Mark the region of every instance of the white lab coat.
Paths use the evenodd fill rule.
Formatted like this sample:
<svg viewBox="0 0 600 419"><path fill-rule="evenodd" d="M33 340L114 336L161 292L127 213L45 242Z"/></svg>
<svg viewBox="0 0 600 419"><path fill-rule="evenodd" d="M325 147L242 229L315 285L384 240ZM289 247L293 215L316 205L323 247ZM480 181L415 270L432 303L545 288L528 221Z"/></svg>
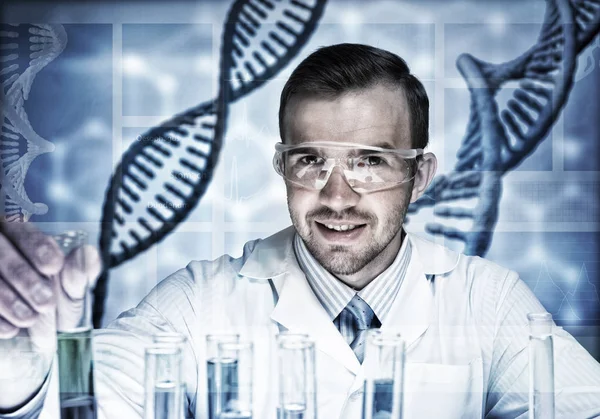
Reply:
<svg viewBox="0 0 600 419"><path fill-rule="evenodd" d="M135 308L124 313L106 329L97 332L95 339L96 379L100 418L140 418L143 412L144 348L156 331L175 330L186 335L189 341L184 354L184 376L188 394L189 412L199 418L205 418L206 400L205 336L209 333L239 331L255 341L254 419L274 419L276 403L276 356L273 336L281 329L308 334L316 340L317 356L318 419L361 419L364 370L314 295L296 261L292 246L294 230L290 227L266 239L247 243L242 258L223 257L211 262L194 262L164 280ZM544 310L538 301L514 273L478 257L467 257L408 233L413 253L405 278L382 329L399 331L407 342L404 407L404 418L433 418L440 419L526 416L528 383L526 312ZM600 416L600 366L571 336L556 327L555 342L557 385L557 417L579 418ZM275 305L269 278L273 280L279 299ZM517 322L507 320L516 313ZM508 298L519 291L518 298Z"/></svg>
<svg viewBox="0 0 600 419"><path fill-rule="evenodd" d="M480 345L474 323L469 313L468 294L465 289L455 293L447 304L437 305L431 283L425 275L443 276L448 273L455 278L439 280L454 281L459 277L462 285L467 285L465 267L459 263L461 258L459 254L409 234L413 253L404 281L381 330L398 330L405 339L407 347L407 368L405 378L405 418L441 418L482 417L483 401L483 378ZM240 275L253 281L273 278L279 295L279 301L268 315L270 319L291 331L307 333L316 340L317 360L318 418L361 419L363 399L364 372L362 366L313 293L297 263L290 245L292 230L287 230L259 244L240 270ZM455 325L459 326L444 331L445 325Z"/></svg>

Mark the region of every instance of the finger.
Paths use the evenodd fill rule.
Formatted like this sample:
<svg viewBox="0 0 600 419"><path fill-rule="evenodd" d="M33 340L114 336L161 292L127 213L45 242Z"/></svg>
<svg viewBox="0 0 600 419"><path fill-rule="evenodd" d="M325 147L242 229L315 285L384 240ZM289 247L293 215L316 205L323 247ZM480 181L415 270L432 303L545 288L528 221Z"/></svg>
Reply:
<svg viewBox="0 0 600 419"><path fill-rule="evenodd" d="M55 285L57 300L57 319L56 323L58 331L69 331L82 326L88 326L88 320L83 319L89 315L89 307L85 304L91 304L89 290L95 286L95 282L101 270L101 263L98 251L93 246L85 245L73 250L65 259L65 265L60 275L60 284ZM88 300L84 300L87 296Z"/></svg>
<svg viewBox="0 0 600 419"><path fill-rule="evenodd" d="M84 248L86 265L86 269L88 273L89 288L94 289L96 282L102 270L102 264L100 255L96 247L89 245L85 245Z"/></svg>
<svg viewBox="0 0 600 419"><path fill-rule="evenodd" d="M85 295L86 289L94 287L96 279L100 272L101 268L101 264L99 255L97 251L93 246L86 245L74 249L65 259L65 264L61 276L61 281L62 289L68 297L74 300L82 299Z"/></svg>
<svg viewBox="0 0 600 419"><path fill-rule="evenodd" d="M57 301L56 322L56 328L58 331L69 332L81 326L81 321L85 308L85 301L83 297L77 298L76 299L72 298L64 291L64 287L57 283L56 288ZM61 278L61 282L65 282L65 278ZM83 288L83 292L85 295L85 285Z"/></svg>
<svg viewBox="0 0 600 419"><path fill-rule="evenodd" d="M67 297L73 300L80 300L84 297L88 282L87 273L85 270L85 255L81 247L73 250L65 259L65 263L62 271L60 275L62 290L65 293Z"/></svg>
<svg viewBox="0 0 600 419"><path fill-rule="evenodd" d="M38 315L8 284L0 276L0 315L14 326L21 328L25 328L31 326L35 321Z"/></svg>
<svg viewBox="0 0 600 419"><path fill-rule="evenodd" d="M0 316L0 339L11 339L15 337L18 333L20 329L16 327L6 320Z"/></svg>
<svg viewBox="0 0 600 419"><path fill-rule="evenodd" d="M34 309L39 312L50 310L54 307L54 293L51 287L51 283L30 266L7 240L4 236L0 235L0 274L7 283Z"/></svg>
<svg viewBox="0 0 600 419"><path fill-rule="evenodd" d="M26 222L7 222L0 219L0 236L4 235L17 251L21 253L38 272L46 276L56 275L62 268L64 261L64 255L54 240L50 237L37 230L33 224Z"/></svg>
<svg viewBox="0 0 600 419"><path fill-rule="evenodd" d="M56 336L57 316L57 312L61 308L57 306L57 311L51 311L39 314L38 318L32 327L28 328L28 332L35 352L46 353L50 354L55 353L57 341ZM58 277L53 280L58 283Z"/></svg>

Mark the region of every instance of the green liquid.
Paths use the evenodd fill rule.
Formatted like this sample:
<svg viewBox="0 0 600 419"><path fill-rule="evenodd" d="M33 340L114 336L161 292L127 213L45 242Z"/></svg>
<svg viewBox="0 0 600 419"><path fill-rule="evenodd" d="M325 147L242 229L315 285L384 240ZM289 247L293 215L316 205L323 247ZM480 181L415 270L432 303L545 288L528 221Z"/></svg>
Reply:
<svg viewBox="0 0 600 419"><path fill-rule="evenodd" d="M78 400L87 400L86 414L78 417L88 419L96 419L96 413L94 397L93 374L93 359L92 348L91 329L88 329L71 333L58 332L57 336L58 340L58 360L60 396L60 402L63 413Z"/></svg>

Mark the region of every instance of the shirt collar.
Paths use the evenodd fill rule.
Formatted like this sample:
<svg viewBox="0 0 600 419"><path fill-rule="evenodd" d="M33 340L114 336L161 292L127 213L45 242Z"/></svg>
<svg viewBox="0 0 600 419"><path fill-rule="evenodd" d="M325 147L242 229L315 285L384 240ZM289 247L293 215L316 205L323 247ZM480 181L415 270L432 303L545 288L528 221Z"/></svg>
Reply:
<svg viewBox="0 0 600 419"><path fill-rule="evenodd" d="M405 235L400 249L396 257L390 266L370 283L358 293L361 298L368 303L375 313L383 324L394 301L406 274L410 260L412 251L412 247L410 242Z"/></svg>
<svg viewBox="0 0 600 419"><path fill-rule="evenodd" d="M402 282L410 259L410 244L405 234L401 248L390 266L360 291L356 291L336 278L317 262L297 233L293 241L294 251L299 264L306 276L310 286L322 305L330 316L331 320L335 319L353 298L356 293L371 307L381 322L385 320Z"/></svg>
<svg viewBox="0 0 600 419"><path fill-rule="evenodd" d="M298 262L307 279L308 283L321 304L328 314L331 320L335 319L340 312L344 309L356 293L353 289L347 286L336 278L319 264L308 250L299 235L295 234L293 241L294 252Z"/></svg>

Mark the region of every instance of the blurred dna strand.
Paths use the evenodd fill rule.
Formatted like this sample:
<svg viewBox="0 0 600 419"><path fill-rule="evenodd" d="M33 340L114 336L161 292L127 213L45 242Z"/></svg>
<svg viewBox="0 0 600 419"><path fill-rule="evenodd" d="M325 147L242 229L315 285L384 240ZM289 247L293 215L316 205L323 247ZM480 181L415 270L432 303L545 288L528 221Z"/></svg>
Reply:
<svg viewBox="0 0 600 419"><path fill-rule="evenodd" d="M447 223L427 223L425 228L428 233L464 242L464 254L484 256L489 249L498 217L498 207L502 192L502 177L525 160L545 138L566 103L573 84L578 56L600 30L600 0L548 0L542 27L536 44L520 56L506 63L494 64L482 61L468 54L462 54L457 60L457 67L468 86L471 97L469 122L459 150L453 171L435 178L423 197L409 207L409 213L413 214L425 207L434 206L434 215L447 219ZM468 231L451 226L453 220L468 219L473 222ZM504 89L510 89L512 96L503 107L499 106L497 97ZM464 200L476 200L475 206L464 206Z"/></svg>
<svg viewBox="0 0 600 419"><path fill-rule="evenodd" d="M94 325L99 327L103 313L108 281L108 271L146 250L167 236L192 211L206 191L218 160L226 127L229 105L256 89L272 78L294 58L309 39L324 11L326 0L235 0L225 20L221 49L218 96L182 113L141 135L124 154L112 177L105 197L101 227L100 247L105 269L95 288Z"/></svg>
<svg viewBox="0 0 600 419"><path fill-rule="evenodd" d="M595 42L588 47L581 56L579 60L580 64L583 64L582 69L584 71L578 71L575 76L575 80L576 82L586 77L594 72L598 68L600 68L600 55L597 61L594 54L600 54L600 36L595 38Z"/></svg>
<svg viewBox="0 0 600 419"><path fill-rule="evenodd" d="M26 221L33 215L44 215L48 210L47 204L33 203L25 190L25 181L29 167L37 156L54 151L54 145L37 134L31 125L25 110L25 103L28 99L36 75L47 65L62 53L67 43L67 35L62 25L54 24L23 24L18 25L2 24L0 28L0 61L2 65L0 76L2 83L0 101L2 116L2 125L0 139L0 214L4 214L9 221Z"/></svg>

